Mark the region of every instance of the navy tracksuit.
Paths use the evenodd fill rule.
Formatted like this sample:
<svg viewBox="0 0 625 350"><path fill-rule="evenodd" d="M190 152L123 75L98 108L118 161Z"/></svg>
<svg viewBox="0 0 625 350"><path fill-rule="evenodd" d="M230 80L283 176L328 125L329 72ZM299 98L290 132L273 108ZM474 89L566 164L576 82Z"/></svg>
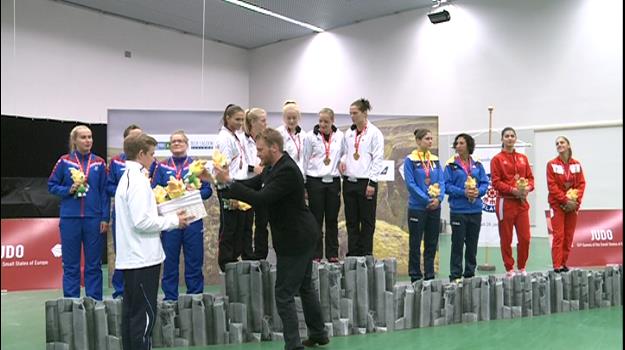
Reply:
<svg viewBox="0 0 625 350"><path fill-rule="evenodd" d="M81 252L84 246L85 258L84 281L87 296L97 300L102 300L102 281L101 258L104 240L104 236L100 231L100 223L109 221L110 200L105 188L107 175L106 162L100 157L91 153L84 155L74 151L59 158L48 180L48 188L50 193L61 197L60 212L60 229L62 249L63 277L63 285L64 297L73 298L79 298L81 274L80 270ZM88 190L85 197L77 198L68 192L73 184L70 169L81 169L87 176Z"/></svg>
<svg viewBox="0 0 625 350"><path fill-rule="evenodd" d="M118 155L113 157L110 162L106 186L106 190L109 197L115 197L115 194L119 181L125 170L126 155L123 152ZM114 290L112 297L116 298L123 295L123 273L121 270L115 269L112 278L112 283ZM113 205L111 214L112 222L111 221L112 227L113 242L114 249L116 249L116 239L115 216L115 209ZM157 164L156 160L151 166L149 170L150 178L152 178Z"/></svg>
<svg viewBox="0 0 625 350"><path fill-rule="evenodd" d="M203 269L204 248L203 234L204 229L202 220L196 220L184 229L175 229L161 233L161 238L166 257L164 263L162 282L162 288L165 295L165 300L178 300L179 260L181 246L184 252L185 272L185 281L187 289L187 294L198 294L203 292L204 284ZM194 160L190 157L171 157L166 161L159 163L152 181L153 185L166 186L170 176L181 179L189 172L189 166ZM212 194L212 188L208 182L203 182L200 191L203 200L208 199Z"/></svg>
<svg viewBox="0 0 625 350"><path fill-rule="evenodd" d="M438 183L441 192L437 199L442 203L445 193L444 174L437 156L433 155L428 151L428 155L424 155L420 152L414 151L404 159L404 177L409 194L408 213L409 239L409 274L413 282L424 277L429 280L435 278L434 267L434 261L438 244L438 239L440 231L440 217L441 211L440 206L433 211L426 208L431 201L426 182L426 167L429 162L429 180L431 185ZM424 273L422 273L420 264L421 254L421 244L422 238L424 243ZM430 159L427 164L423 159Z"/></svg>
<svg viewBox="0 0 625 350"><path fill-rule="evenodd" d="M450 222L452 229L452 244L450 262L450 279L454 280L463 276L469 278L475 275L477 249L481 224L482 202L481 197L485 195L488 189L489 181L483 166L479 161L471 160L469 165L471 176L475 179L479 195L472 204L465 195L465 183L467 179L467 173L458 157L454 157L447 161L445 172L445 188L450 206ZM464 254L465 263L464 272L462 267L463 249L466 245L466 250Z"/></svg>

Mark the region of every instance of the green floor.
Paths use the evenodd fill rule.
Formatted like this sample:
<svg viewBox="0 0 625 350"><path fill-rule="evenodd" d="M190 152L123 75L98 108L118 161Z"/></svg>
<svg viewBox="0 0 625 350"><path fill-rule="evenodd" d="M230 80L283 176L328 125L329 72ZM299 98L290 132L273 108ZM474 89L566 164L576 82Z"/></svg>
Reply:
<svg viewBox="0 0 625 350"><path fill-rule="evenodd" d="M373 334L333 338L325 349L413 349L418 348L441 349L502 349L500 348L541 350L554 349L623 349L623 307L612 307L538 317L454 325L434 328L416 329L383 334ZM3 293L1 299L1 349L44 349L45 333L44 301L62 297L61 290ZM533 239L528 266L528 271L546 270L551 266L547 239ZM205 349L283 349L283 342L265 342L258 344L249 344L222 346L210 346ZM449 236L441 236L440 252L441 268L439 275L443 278L449 274ZM497 267L496 274L503 274L499 249L491 248L489 252L489 262ZM219 286L207 286L206 291L215 292L220 290ZM479 250L479 264L484 262L484 251ZM105 296L111 296L111 289L105 288Z"/></svg>

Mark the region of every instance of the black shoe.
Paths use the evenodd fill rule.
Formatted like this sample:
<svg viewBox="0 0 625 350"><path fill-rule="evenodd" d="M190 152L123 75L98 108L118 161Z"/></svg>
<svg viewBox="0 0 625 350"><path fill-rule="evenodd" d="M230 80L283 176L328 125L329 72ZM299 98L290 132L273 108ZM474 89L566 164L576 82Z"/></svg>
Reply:
<svg viewBox="0 0 625 350"><path fill-rule="evenodd" d="M559 274L559 273L563 272L563 269L556 269L558 268L554 269L554 272Z"/></svg>
<svg viewBox="0 0 625 350"><path fill-rule="evenodd" d="M569 272L569 268L567 266L563 266L561 270L561 272Z"/></svg>
<svg viewBox="0 0 625 350"><path fill-rule="evenodd" d="M325 336L321 338L309 338L303 341L302 344L307 347L314 347L318 345L322 346L328 344L330 340L327 336Z"/></svg>

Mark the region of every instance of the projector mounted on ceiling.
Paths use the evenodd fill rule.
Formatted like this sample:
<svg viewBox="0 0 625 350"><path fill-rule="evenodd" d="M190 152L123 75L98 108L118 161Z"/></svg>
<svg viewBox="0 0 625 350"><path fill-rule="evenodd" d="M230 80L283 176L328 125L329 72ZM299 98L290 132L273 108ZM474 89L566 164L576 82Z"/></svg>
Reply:
<svg viewBox="0 0 625 350"><path fill-rule="evenodd" d="M442 11L430 13L428 16L431 22L431 23L435 24L449 21L450 19L450 13L446 10L442 10Z"/></svg>

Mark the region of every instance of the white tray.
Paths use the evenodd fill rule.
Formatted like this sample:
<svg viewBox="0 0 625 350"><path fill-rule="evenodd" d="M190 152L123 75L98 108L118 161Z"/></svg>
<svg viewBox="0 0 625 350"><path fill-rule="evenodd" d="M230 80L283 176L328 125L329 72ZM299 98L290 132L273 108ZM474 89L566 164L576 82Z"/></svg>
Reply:
<svg viewBox="0 0 625 350"><path fill-rule="evenodd" d="M182 196L166 202L157 205L159 214L163 216L177 216L177 212L182 209L185 209L187 215L193 216L190 222L199 220L207 216L207 214L199 190L191 191Z"/></svg>

